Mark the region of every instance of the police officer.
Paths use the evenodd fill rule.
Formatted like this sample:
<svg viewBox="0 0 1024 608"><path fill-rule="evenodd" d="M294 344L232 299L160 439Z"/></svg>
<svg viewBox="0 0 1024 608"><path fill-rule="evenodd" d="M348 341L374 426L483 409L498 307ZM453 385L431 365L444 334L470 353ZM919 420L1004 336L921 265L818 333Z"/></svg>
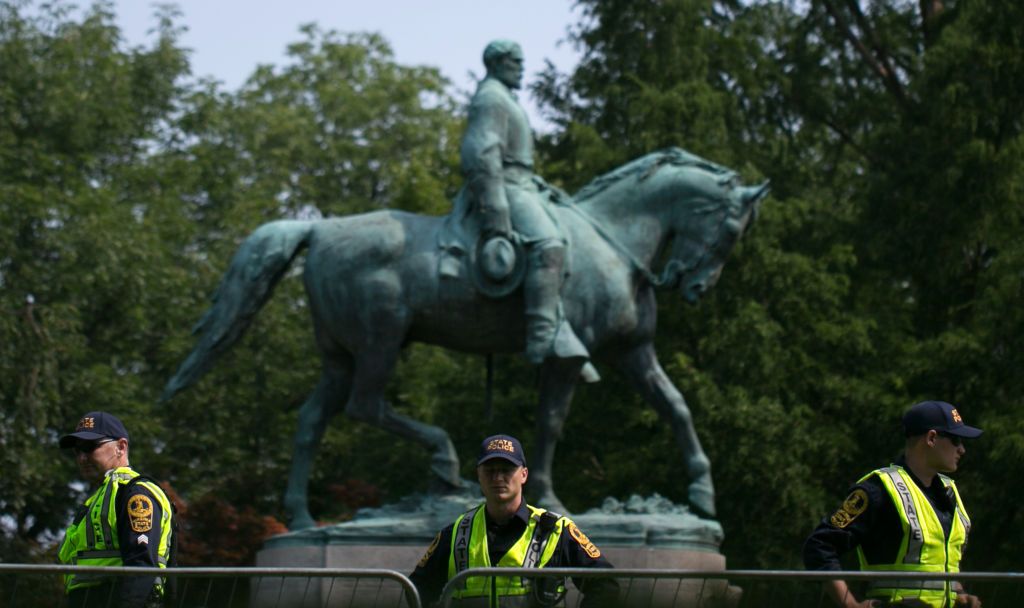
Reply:
<svg viewBox="0 0 1024 608"><path fill-rule="evenodd" d="M83 566L120 566L167 567L172 549L172 507L165 493L152 481L141 476L129 466L129 435L122 422L110 413L95 411L83 415L74 432L60 438L60 448L73 449L81 476L94 487L93 493L77 511L60 548L58 556L60 563ZM85 574L65 575L65 589L72 608L94 607L145 608L163 605L164 579L151 577L107 577Z"/></svg>
<svg viewBox="0 0 1024 608"><path fill-rule="evenodd" d="M809 570L841 570L840 555L855 549L861 570L916 572L958 572L971 524L955 483L946 474L955 472L965 451L964 440L981 436L981 429L966 425L954 405L939 401L925 401L911 407L902 418L906 440L904 453L890 466L873 471L858 481L840 508L821 522L804 543L804 562ZM857 601L844 581L830 581L826 586L827 592L839 606L846 608L877 606L910 606L940 608L961 605L978 608L982 605L977 597L966 593L957 582L897 580L888 579L870 583L863 601Z"/></svg>
<svg viewBox="0 0 1024 608"><path fill-rule="evenodd" d="M522 446L516 438L506 435L496 435L484 439L479 452L477 474L486 503L463 514L438 534L410 576L426 606L436 601L447 581L463 570L482 567L578 567L611 568L610 564L597 547L566 517L528 505L521 496L528 474ZM455 592L455 606L466 605L494 608L554 605L564 594L564 580L492 576L468 578L464 587ZM619 584L610 578L604 579L573 579L584 596L583 606L614 606Z"/></svg>
<svg viewBox="0 0 1024 608"><path fill-rule="evenodd" d="M565 241L547 211L534 179L533 162L533 136L527 115L512 92L520 88L523 71L523 55L519 44L506 40L496 40L487 45L482 58L488 73L478 86L469 106L467 127L460 149L461 166L473 211L480 225L481 241L485 247L512 237L513 228L521 235L528 249L524 290L526 325L526 357L535 365L549 357L572 359L589 366L589 353L560 312L559 302L566 254Z"/></svg>

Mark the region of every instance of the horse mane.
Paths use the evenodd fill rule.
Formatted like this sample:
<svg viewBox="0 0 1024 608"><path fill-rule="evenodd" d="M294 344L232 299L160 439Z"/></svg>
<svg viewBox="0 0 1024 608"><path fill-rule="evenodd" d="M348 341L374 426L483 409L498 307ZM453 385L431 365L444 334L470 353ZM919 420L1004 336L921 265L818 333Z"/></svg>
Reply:
<svg viewBox="0 0 1024 608"><path fill-rule="evenodd" d="M576 203L583 203L626 179L635 178L638 183L651 177L661 168L666 166L683 167L695 167L719 175L720 182L730 181L737 177L736 172L677 147L672 147L656 151L634 160L594 179L582 188L572 197Z"/></svg>

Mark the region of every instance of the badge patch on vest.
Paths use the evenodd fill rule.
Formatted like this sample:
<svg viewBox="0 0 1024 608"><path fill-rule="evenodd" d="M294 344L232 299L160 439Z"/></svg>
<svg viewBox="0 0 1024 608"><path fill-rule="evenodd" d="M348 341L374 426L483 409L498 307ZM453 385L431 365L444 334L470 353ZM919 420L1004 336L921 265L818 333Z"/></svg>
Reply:
<svg viewBox="0 0 1024 608"><path fill-rule="evenodd" d="M867 509L868 503L868 495L863 489L857 488L847 498L839 509L830 517L830 523L837 528L844 528L851 524L857 517Z"/></svg>
<svg viewBox="0 0 1024 608"><path fill-rule="evenodd" d="M590 557L596 559L601 556L601 552L575 524L570 522L568 525L568 529L570 534Z"/></svg>
<svg viewBox="0 0 1024 608"><path fill-rule="evenodd" d="M441 536L439 532L435 537L431 544L417 565L420 568L425 567L428 561L436 549L439 543Z"/></svg>
<svg viewBox="0 0 1024 608"><path fill-rule="evenodd" d="M132 530L137 533L147 532L152 529L153 521L153 504L147 496L139 494L129 498L127 509Z"/></svg>

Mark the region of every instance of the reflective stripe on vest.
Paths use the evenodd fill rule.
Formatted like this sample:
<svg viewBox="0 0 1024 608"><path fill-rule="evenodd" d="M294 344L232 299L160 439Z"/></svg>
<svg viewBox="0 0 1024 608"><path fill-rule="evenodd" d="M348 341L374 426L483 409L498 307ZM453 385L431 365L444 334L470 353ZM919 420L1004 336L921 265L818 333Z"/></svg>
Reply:
<svg viewBox="0 0 1024 608"><path fill-rule="evenodd" d="M883 581L872 581L869 585L869 589L902 589L911 590L916 589L941 590L945 590L945 581L937 580L887 579Z"/></svg>
<svg viewBox="0 0 1024 608"><path fill-rule="evenodd" d="M117 533L117 514L114 508L117 492L139 474L129 468L121 467L110 473L96 491L86 501L84 515L68 527L58 555L59 561L64 564L88 566L123 566ZM172 506L163 491L154 482L140 481L138 485L143 485L161 506L161 534L158 540L158 567L166 567L169 559L170 547ZM66 592L77 588L101 585L106 579L105 575L97 574L86 575L70 573L64 576ZM157 578L154 583L159 592L163 592L163 579Z"/></svg>
<svg viewBox="0 0 1024 608"><path fill-rule="evenodd" d="M898 511L903 531L903 539L893 564L872 564L868 562L862 547L856 548L861 570L921 572L958 572L960 560L970 527L970 520L964 508L955 484L949 477L939 475L942 485L951 490L955 500L955 509L957 516L953 518L948 539L930 502L905 469L894 465L873 472L860 480L862 482L874 475L878 476ZM871 598L880 598L893 602L913 599L935 608L951 605L957 595L946 581L885 580L870 583L867 595Z"/></svg>
<svg viewBox="0 0 1024 608"><path fill-rule="evenodd" d="M462 515L455 522L450 553L448 579L453 578L458 573L470 568L491 567L486 529L485 505L481 506ZM511 608L529 605L530 580L526 577L480 576L466 579L462 588L452 594L460 607L470 606ZM496 567L513 567L542 568L552 559L559 535L569 520L561 516L557 519L549 534L541 534L538 523L545 510L527 505L532 515L523 534L499 561Z"/></svg>

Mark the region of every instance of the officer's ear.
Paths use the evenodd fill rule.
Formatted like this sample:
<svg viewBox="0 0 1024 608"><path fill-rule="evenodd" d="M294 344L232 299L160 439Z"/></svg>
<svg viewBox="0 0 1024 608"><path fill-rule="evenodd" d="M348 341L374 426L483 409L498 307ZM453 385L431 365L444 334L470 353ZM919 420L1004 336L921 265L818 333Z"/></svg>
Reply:
<svg viewBox="0 0 1024 608"><path fill-rule="evenodd" d="M927 431L925 438L926 444L930 447L934 447L937 441L938 433L935 429Z"/></svg>

